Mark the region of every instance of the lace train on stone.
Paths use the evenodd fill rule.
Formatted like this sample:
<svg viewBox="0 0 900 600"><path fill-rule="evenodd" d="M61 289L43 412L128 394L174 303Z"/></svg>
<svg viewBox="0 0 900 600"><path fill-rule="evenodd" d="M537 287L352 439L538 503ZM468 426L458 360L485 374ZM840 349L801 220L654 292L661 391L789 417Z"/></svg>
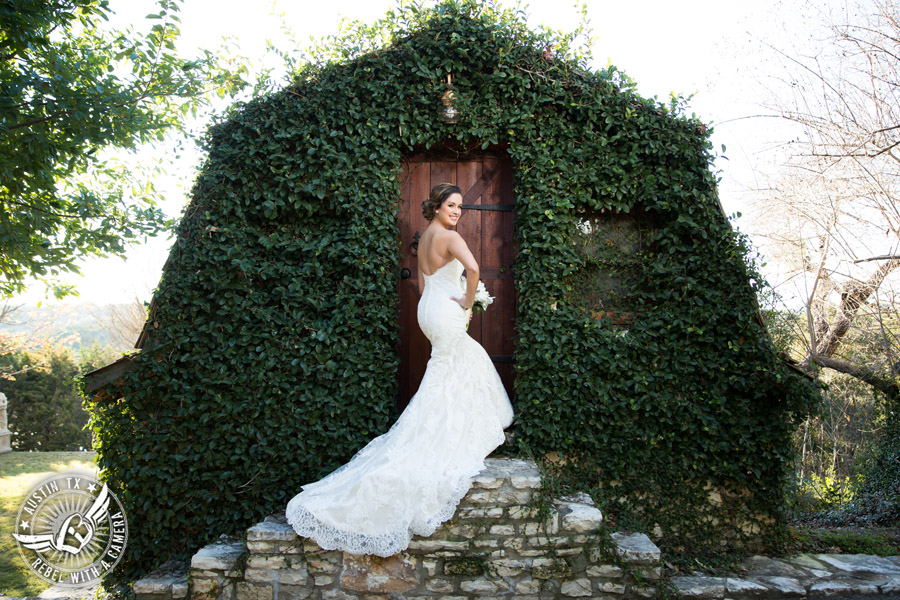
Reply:
<svg viewBox="0 0 900 600"><path fill-rule="evenodd" d="M420 387L399 419L388 432L374 439L347 463L319 481L303 486L303 491L288 502L286 518L299 535L313 539L324 549L338 549L357 554L393 555L407 548L412 535L430 536L440 524L453 516L457 505L470 488L471 478L484 469L484 458L505 439L503 430L512 421L512 408L499 376L484 349L465 332L466 312L450 298L461 294L457 283L463 268L456 259L427 277L417 314L421 328L432 344L432 354Z"/></svg>

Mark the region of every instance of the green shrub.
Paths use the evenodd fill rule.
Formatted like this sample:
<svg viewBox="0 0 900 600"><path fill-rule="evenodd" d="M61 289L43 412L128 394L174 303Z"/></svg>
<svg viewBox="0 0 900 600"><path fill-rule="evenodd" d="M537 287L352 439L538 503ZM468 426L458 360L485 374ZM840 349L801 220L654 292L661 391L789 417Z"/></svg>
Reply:
<svg viewBox="0 0 900 600"><path fill-rule="evenodd" d="M72 351L66 348L54 346L46 349L34 352L23 351L0 356L0 371L13 374L14 379L0 380L0 390L8 397L8 427L12 433L11 443L13 450L36 451L72 451L92 448L91 431L86 427L90 417L82 406L82 400L74 380L84 372Z"/></svg>
<svg viewBox="0 0 900 600"><path fill-rule="evenodd" d="M885 419L877 452L865 470L862 485L856 497L844 510L843 521L855 524L896 526L900 521L900 411L889 404L884 407Z"/></svg>

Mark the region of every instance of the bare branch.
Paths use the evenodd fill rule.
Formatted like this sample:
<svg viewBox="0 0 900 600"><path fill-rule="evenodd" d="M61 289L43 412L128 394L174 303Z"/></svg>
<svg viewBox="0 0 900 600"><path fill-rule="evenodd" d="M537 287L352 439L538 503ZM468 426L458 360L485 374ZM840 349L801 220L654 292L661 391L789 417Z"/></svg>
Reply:
<svg viewBox="0 0 900 600"><path fill-rule="evenodd" d="M861 282L851 281L846 284L841 294L841 300L828 331L820 340L815 353L831 357L855 319L860 307L880 286L886 276L900 265L900 260L894 259L884 264L873 273L867 281Z"/></svg>
<svg viewBox="0 0 900 600"><path fill-rule="evenodd" d="M850 375L867 383L876 389L884 393L889 397L895 400L900 399L900 388L895 377L885 376L880 375L867 367L857 365L831 357L822 355L817 355L813 361L817 365Z"/></svg>
<svg viewBox="0 0 900 600"><path fill-rule="evenodd" d="M878 256L862 259L854 260L853 262L854 264L873 261L886 260L896 260L900 259L900 255L893 254L887 255Z"/></svg>

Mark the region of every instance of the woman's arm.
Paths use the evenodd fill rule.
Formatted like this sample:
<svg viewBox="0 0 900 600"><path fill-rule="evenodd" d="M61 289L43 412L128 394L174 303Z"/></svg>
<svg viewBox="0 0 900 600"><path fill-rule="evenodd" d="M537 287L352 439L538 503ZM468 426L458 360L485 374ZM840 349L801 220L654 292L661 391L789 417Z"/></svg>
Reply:
<svg viewBox="0 0 900 600"><path fill-rule="evenodd" d="M478 264L464 240L457 232L451 232L448 249L452 257L460 261L464 267L467 273L467 278L466 295L461 304L466 310L471 309L474 304L474 300L480 274Z"/></svg>

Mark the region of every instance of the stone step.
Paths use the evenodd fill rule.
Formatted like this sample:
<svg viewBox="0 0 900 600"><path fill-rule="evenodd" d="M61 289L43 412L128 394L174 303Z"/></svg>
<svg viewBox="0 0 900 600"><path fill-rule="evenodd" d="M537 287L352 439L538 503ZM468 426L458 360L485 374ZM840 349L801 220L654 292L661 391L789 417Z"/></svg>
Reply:
<svg viewBox="0 0 900 600"><path fill-rule="evenodd" d="M452 519L427 538L414 537L407 551L384 559L323 550L310 540L300 539L279 513L248 529L244 539L222 538L197 552L189 565L161 570L133 584L137 600L323 600L345 600L357 598L444 597L460 600L482 596L526 599L600 597L628 600L652 597L661 576L660 551L645 534L613 533L610 548L603 551L603 535L597 535L603 516L586 494L560 499L543 515L529 505L541 482L536 465L520 459L489 459ZM843 597L847 596L900 597L900 557L815 554L778 559L756 555L744 562L741 576L712 577L701 574L669 577L668 582L682 597L716 600L733 599Z"/></svg>
<svg viewBox="0 0 900 600"><path fill-rule="evenodd" d="M485 470L476 477L453 518L427 538L414 537L406 551L385 559L320 549L313 541L299 538L280 513L246 530L246 541L223 539L200 550L192 559L189 582L191 600L264 600L341 599L398 596L477 598L484 596L566 598L612 595L618 598L645 598L655 594L655 582L661 575L659 550L645 534L614 534L611 548L604 550L605 537L599 533L603 516L586 494L558 500L542 514L529 505L541 483L539 471L532 462L518 459L488 459ZM134 584L138 600L178 600L174 593L182 593L181 581L171 583L169 595L162 591L164 578L155 577Z"/></svg>
<svg viewBox="0 0 900 600"><path fill-rule="evenodd" d="M132 589L136 597L142 600L180 600L188 597L189 585L189 579L187 573L178 576L153 573L133 583Z"/></svg>
<svg viewBox="0 0 900 600"><path fill-rule="evenodd" d="M145 600L181 600L187 598L189 594L189 565L174 561L163 565L147 576L137 581L131 586L136 597Z"/></svg>
<svg viewBox="0 0 900 600"><path fill-rule="evenodd" d="M530 595L556 591L552 596L565 598L607 593L627 597L650 597L656 591L652 585L636 586L631 578L633 574L648 582L661 577L659 549L643 534L614 534L615 551L622 564L605 564L597 548L582 549L545 547L539 556L523 556L509 547L487 551L473 550L467 543L445 540L422 540L415 549L387 558L360 556L321 549L310 541L299 538L281 517L271 517L247 531L245 568L242 577L230 577L241 564L241 542L233 542L229 548L219 544L203 550L207 560L215 559L216 565L192 561L191 581L197 585L191 597L199 600L290 599L299 597L346 598L376 594L440 595L451 592L460 597L479 597L485 594ZM194 566L219 567L199 573ZM580 562L583 570L579 577L575 570ZM548 544L559 543L548 537ZM579 554L575 561L568 558Z"/></svg>
<svg viewBox="0 0 900 600"><path fill-rule="evenodd" d="M869 596L900 596L900 557L881 557L869 555L852 555L803 554L781 559L754 555L742 564L747 573L744 577L678 576L670 577L670 582L684 598L709 599L770 597L789 598L871 595Z"/></svg>
<svg viewBox="0 0 900 600"><path fill-rule="evenodd" d="M685 598L709 599L804 598L869 595L873 597L900 597L900 557L880 557L868 555L815 555L805 554L781 559L759 556L752 557L742 564L747 574L741 577L677 576L669 578L669 583ZM217 542L198 552L195 565L207 571L221 570L222 574L237 576L247 557L247 547L255 543L275 544L291 550L290 554L300 555L302 546L290 527L275 517L248 529L248 544L235 540ZM187 597L188 585L187 575L169 572L151 575L135 583L134 592L138 600L179 600ZM613 534L617 553L633 564L659 565L659 551L646 536ZM247 568L283 569L279 582L299 584L308 580L308 570L296 579L288 579L292 572L285 561L247 564ZM616 566L590 568L589 576L618 577L622 569ZM565 593L578 593L583 583L575 581L566 584ZM501 576L515 572L517 564L505 564ZM228 598L228 589L220 589ZM617 589L608 584L609 591ZM538 567L549 566L539 562Z"/></svg>

